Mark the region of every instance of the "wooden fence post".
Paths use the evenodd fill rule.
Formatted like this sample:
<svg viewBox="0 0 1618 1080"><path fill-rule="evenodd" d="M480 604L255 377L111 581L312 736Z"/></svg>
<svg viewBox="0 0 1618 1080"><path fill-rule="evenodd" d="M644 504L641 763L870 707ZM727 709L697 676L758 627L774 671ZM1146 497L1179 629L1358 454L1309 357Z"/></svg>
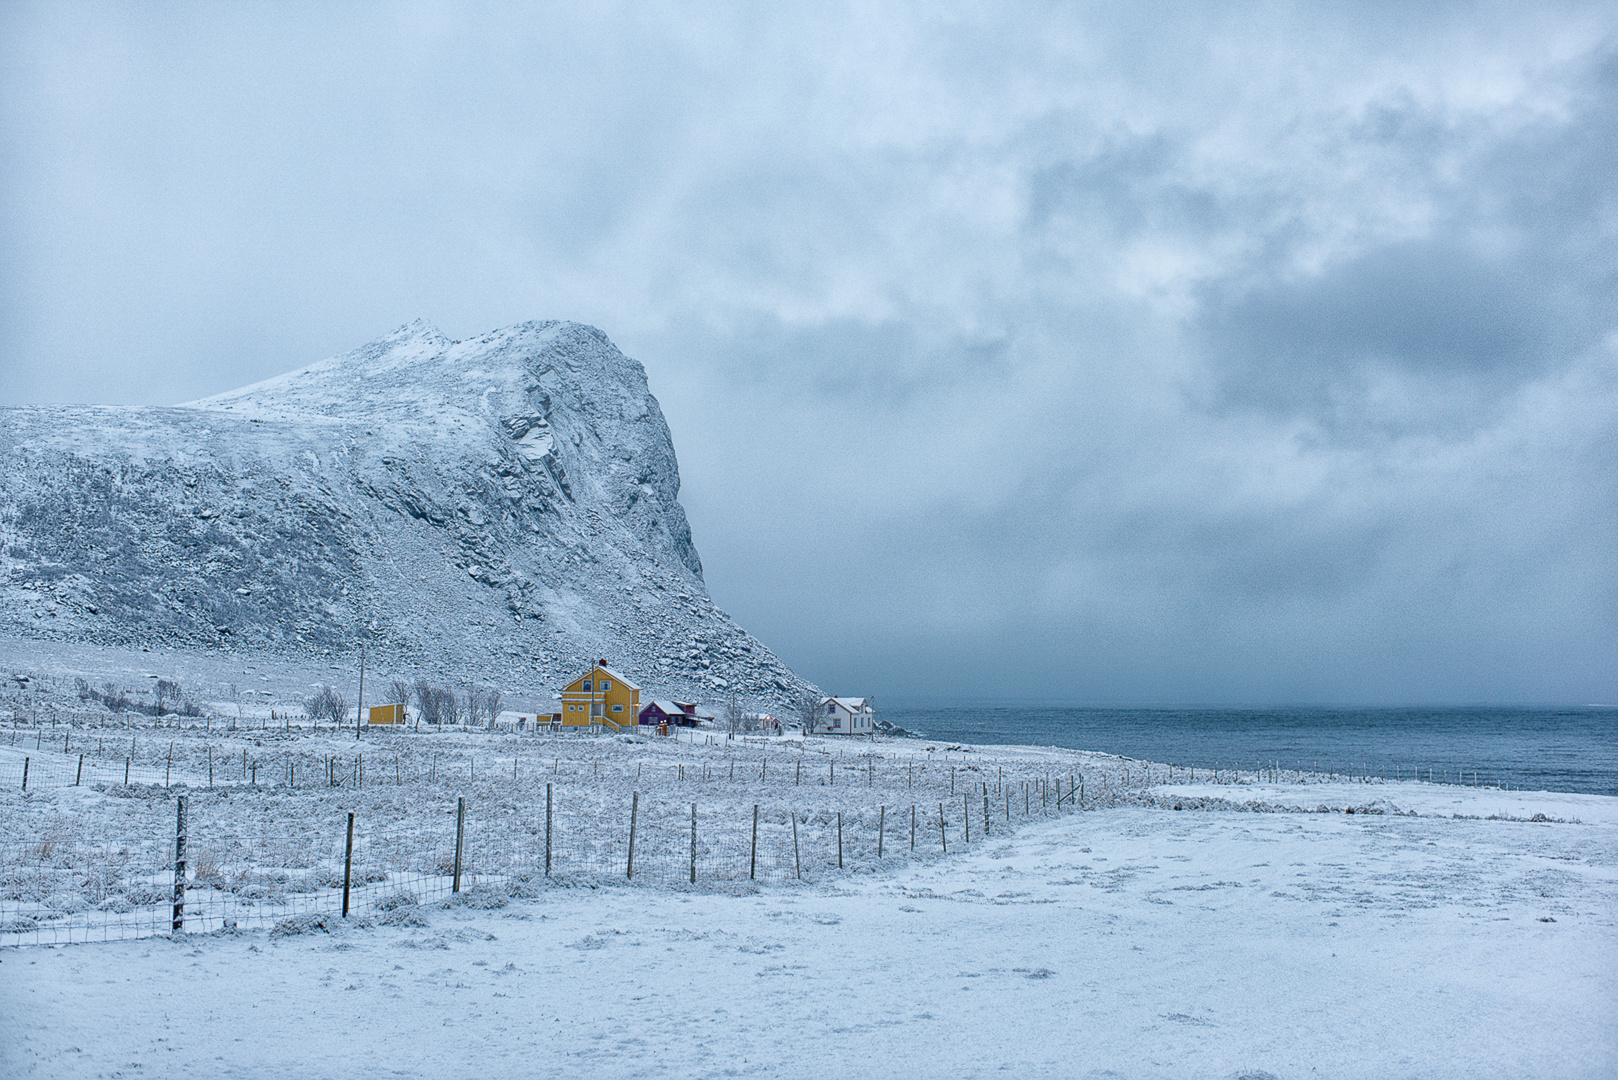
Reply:
<svg viewBox="0 0 1618 1080"><path fill-rule="evenodd" d="M940 824L941 848L943 853L947 854L947 834L945 826L944 811L944 805L941 801L938 805Z"/></svg>
<svg viewBox="0 0 1618 1080"><path fill-rule="evenodd" d="M911 812L910 833L910 850L914 853L916 840L916 806L912 804Z"/></svg>
<svg viewBox="0 0 1618 1080"><path fill-rule="evenodd" d="M843 869L842 815L840 809L837 813L836 825L838 868Z"/></svg>
<svg viewBox="0 0 1618 1080"><path fill-rule="evenodd" d="M355 813L349 812L347 816L347 832L345 854L342 911L342 918L348 918L350 903L350 891Z"/></svg>
<svg viewBox="0 0 1618 1080"><path fill-rule="evenodd" d="M691 805L691 829L689 875L689 882L694 885L696 881L697 833L697 807L694 801Z"/></svg>
<svg viewBox="0 0 1618 1080"><path fill-rule="evenodd" d="M173 886L171 932L183 932L184 920L187 829L187 798L183 795L177 798L176 841Z"/></svg>
<svg viewBox="0 0 1618 1080"><path fill-rule="evenodd" d="M792 825L792 830L794 854L795 878L801 879L801 863L799 855L798 829L796 819L796 811L794 810L789 814Z"/></svg>
<svg viewBox="0 0 1618 1080"><path fill-rule="evenodd" d="M884 846L885 816L885 805L882 805L879 810L878 858L883 858Z"/></svg>
<svg viewBox="0 0 1618 1080"><path fill-rule="evenodd" d="M632 800L626 872L627 879L633 879L634 853L634 848L638 816L638 792L632 792Z"/></svg>
<svg viewBox="0 0 1618 1080"><path fill-rule="evenodd" d="M462 865L464 826L464 797L458 797L457 802L456 829L456 837L453 870L452 893L459 893Z"/></svg>
<svg viewBox="0 0 1618 1080"><path fill-rule="evenodd" d="M78 758L77 773L76 772L75 786L81 786L84 757L85 755L81 753Z"/></svg>
<svg viewBox="0 0 1618 1080"><path fill-rule="evenodd" d="M552 784L547 782L546 789L545 847L545 873L547 877L551 875L552 861L552 823L553 819L552 798Z"/></svg>
<svg viewBox="0 0 1618 1080"><path fill-rule="evenodd" d="M211 789L213 786L213 774L212 755L211 744L207 749L208 782ZM81 759L81 768L82 766L82 757Z"/></svg>
<svg viewBox="0 0 1618 1080"><path fill-rule="evenodd" d="M983 834L986 839L990 831L990 820L989 797L987 790L985 790L982 797L983 801Z"/></svg>
<svg viewBox="0 0 1618 1080"><path fill-rule="evenodd" d="M129 786L130 764L131 758L126 755L126 766L124 780L124 786Z"/></svg>
<svg viewBox="0 0 1618 1080"><path fill-rule="evenodd" d="M26 755L22 775L22 791L26 793L30 762L30 758Z"/></svg>
<svg viewBox="0 0 1618 1080"><path fill-rule="evenodd" d="M750 860L749 879L754 880L756 871L756 858L759 816L759 804L754 804L753 811L750 853Z"/></svg>
<svg viewBox="0 0 1618 1080"><path fill-rule="evenodd" d="M964 843L970 843L970 797L968 793L962 791L963 807L963 829Z"/></svg>

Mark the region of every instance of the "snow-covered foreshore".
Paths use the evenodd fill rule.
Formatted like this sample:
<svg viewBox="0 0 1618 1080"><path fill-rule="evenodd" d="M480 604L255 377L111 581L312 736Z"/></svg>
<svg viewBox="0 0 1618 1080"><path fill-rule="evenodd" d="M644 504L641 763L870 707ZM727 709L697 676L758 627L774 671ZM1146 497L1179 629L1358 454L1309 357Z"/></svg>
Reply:
<svg viewBox="0 0 1618 1080"><path fill-rule="evenodd" d="M292 934L255 932L0 951L0 1071L9 1076L656 1076L1603 1077L1618 1069L1618 800L1411 784L1157 784L1116 804L997 830L958 854L811 882L701 891L639 886L557 887L493 908L428 906L385 924L373 914ZM979 764L972 777L1073 764L1102 777L1108 758L1029 748L976 747L953 756ZM610 765L650 754L715 754L715 747L576 742ZM892 783L908 757L928 758L926 743L876 743ZM936 744L928 783L946 782ZM796 747L757 745L779 762ZM816 797L859 790L816 788Z"/></svg>

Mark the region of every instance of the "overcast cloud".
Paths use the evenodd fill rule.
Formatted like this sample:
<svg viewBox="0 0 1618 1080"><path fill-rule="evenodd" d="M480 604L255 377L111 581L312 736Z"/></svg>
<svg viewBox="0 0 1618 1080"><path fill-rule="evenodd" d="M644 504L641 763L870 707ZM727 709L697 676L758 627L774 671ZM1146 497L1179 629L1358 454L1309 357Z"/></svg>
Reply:
<svg viewBox="0 0 1618 1080"><path fill-rule="evenodd" d="M174 403L242 385L345 350L421 316L456 338L535 317L589 321L645 365L674 431L687 506L715 600L825 689L886 700L1013 697L1098 702L1618 702L1618 16L1611 4L1278 5L803 5L746 13L694 5L32 5L0 10L0 402Z"/></svg>

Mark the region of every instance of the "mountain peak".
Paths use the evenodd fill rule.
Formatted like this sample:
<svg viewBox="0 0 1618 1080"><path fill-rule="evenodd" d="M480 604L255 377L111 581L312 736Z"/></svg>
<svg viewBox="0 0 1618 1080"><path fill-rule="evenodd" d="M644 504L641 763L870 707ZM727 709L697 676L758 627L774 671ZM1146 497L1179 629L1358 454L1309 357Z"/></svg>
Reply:
<svg viewBox="0 0 1618 1080"><path fill-rule="evenodd" d="M419 320L349 352L225 394L167 409L0 409L0 629L61 640L318 653L351 648L363 633L377 656L548 687L578 663L609 655L667 694L736 693L764 702L784 703L805 688L796 675L710 603L683 508L671 435L642 368L595 328L567 322L527 322L455 342Z"/></svg>

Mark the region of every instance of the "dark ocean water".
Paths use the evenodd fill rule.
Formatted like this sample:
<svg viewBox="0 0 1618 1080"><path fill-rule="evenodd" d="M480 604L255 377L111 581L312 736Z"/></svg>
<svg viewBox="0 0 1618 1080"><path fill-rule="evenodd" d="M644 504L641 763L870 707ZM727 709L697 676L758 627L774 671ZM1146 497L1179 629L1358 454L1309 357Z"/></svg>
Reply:
<svg viewBox="0 0 1618 1080"><path fill-rule="evenodd" d="M1480 783L1527 789L1618 795L1618 708L1077 708L1024 706L888 706L878 705L878 718L932 740L981 744L1053 745L1202 768L1252 768L1277 761L1283 767L1410 778L1418 768L1421 778Z"/></svg>

